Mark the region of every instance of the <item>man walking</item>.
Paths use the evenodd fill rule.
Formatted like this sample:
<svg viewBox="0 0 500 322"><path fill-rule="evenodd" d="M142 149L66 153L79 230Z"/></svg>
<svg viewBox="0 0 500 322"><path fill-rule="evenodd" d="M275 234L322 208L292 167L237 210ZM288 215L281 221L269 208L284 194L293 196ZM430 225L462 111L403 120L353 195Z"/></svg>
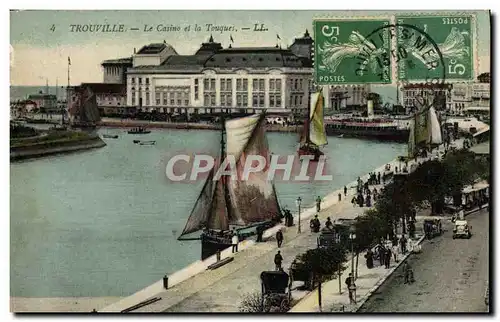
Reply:
<svg viewBox="0 0 500 322"><path fill-rule="evenodd" d="M238 246L239 240L238 235L236 231L233 231L232 242L232 253L238 252Z"/></svg>
<svg viewBox="0 0 500 322"><path fill-rule="evenodd" d="M354 303L355 301L354 295L355 287L354 279L351 272L350 274L349 272L349 276L346 278L345 283L347 286L349 293L349 297L350 303Z"/></svg>
<svg viewBox="0 0 500 322"><path fill-rule="evenodd" d="M318 213L320 212L321 206L321 199L319 195L316 200L316 208Z"/></svg>
<svg viewBox="0 0 500 322"><path fill-rule="evenodd" d="M275 256L274 260L275 266L276 271L281 271L282 269L281 265L282 265L283 258L280 253L280 251L279 250Z"/></svg>
<svg viewBox="0 0 500 322"><path fill-rule="evenodd" d="M346 197L347 193L347 188L348 187L344 186L344 194Z"/></svg>
<svg viewBox="0 0 500 322"><path fill-rule="evenodd" d="M281 230L281 229L277 231L276 236L276 237L278 248L280 248L282 244L283 240L283 234Z"/></svg>
<svg viewBox="0 0 500 322"><path fill-rule="evenodd" d="M388 269L390 268L390 263L392 254L391 251L390 247L387 247L385 250L384 258L385 262L385 268Z"/></svg>
<svg viewBox="0 0 500 322"><path fill-rule="evenodd" d="M400 240L401 251L403 255L406 254L407 250L407 240L404 235L403 235Z"/></svg>

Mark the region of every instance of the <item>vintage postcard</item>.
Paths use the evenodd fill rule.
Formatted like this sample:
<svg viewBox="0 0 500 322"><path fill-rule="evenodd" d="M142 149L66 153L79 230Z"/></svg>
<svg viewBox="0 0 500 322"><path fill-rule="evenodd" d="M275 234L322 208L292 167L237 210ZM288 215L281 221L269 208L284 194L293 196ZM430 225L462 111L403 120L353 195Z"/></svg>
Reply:
<svg viewBox="0 0 500 322"><path fill-rule="evenodd" d="M10 308L12 312L158 313L162 312L329 313L354 312L414 313L418 312L489 313L490 239L490 85L491 11L418 11L177 11L112 11L10 10Z"/></svg>

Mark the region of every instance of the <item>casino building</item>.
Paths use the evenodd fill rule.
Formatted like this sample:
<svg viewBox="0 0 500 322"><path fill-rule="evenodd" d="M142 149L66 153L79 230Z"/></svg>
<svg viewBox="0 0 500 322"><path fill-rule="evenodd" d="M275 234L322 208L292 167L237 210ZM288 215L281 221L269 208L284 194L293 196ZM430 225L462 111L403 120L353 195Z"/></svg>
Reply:
<svg viewBox="0 0 500 322"><path fill-rule="evenodd" d="M242 112L252 113L260 109L266 109L270 112L279 112L307 107L307 100L312 73L312 51L313 41L307 30L303 37L296 39L288 49L278 47L254 47L224 48L211 37L192 55L179 55L174 48L165 42L144 46L132 56L132 66L126 70L127 105L136 107L144 112L177 113L189 112L187 113Z"/></svg>

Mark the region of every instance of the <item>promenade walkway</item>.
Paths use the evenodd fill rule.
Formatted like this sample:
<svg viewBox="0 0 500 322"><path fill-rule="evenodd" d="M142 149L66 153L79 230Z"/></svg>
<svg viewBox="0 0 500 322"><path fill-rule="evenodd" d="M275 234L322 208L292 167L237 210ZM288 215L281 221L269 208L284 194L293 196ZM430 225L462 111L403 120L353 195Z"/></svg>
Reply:
<svg viewBox="0 0 500 322"><path fill-rule="evenodd" d="M161 280L150 286L118 302L99 310L99 312L119 312L153 297L161 298L160 300L132 311L134 312L236 312L245 293L260 292L260 272L267 270L274 270L273 258L278 249L274 237L277 230L282 228L284 232L284 242L280 250L284 259L283 266L286 270L296 256L312 248L316 248L318 234L311 233L309 227L309 220L316 212L316 208L312 207L303 211L301 215L302 234L297 234L297 226L285 228L281 224L264 232L265 243L256 243L252 240L243 241L239 245L239 253L231 254L231 250L227 249L222 252L222 258L234 256L233 261L215 270L207 270L208 266L215 263L215 255L204 261L198 261L184 269L173 274L169 279L169 289L165 290ZM346 198L342 189L333 192L324 198L319 218L323 225L329 216L334 221L339 218L346 219L353 219L369 208L353 207L350 201L354 193L355 181L348 186L349 190ZM360 296L363 288L369 288L369 283L373 286L380 277L378 270L386 271L380 268L374 268L372 272L360 280ZM291 296L296 300L304 296L313 296L306 293L294 291ZM296 309L302 310L309 306L309 311L315 308L305 302ZM400 165L399 161L395 160L389 162L392 169ZM384 165L373 171L383 173ZM364 257L360 256L360 269L364 264ZM338 201L339 192L342 196L342 201ZM360 179L366 181L368 174ZM338 280L336 290L338 294ZM294 221L297 222L297 214Z"/></svg>

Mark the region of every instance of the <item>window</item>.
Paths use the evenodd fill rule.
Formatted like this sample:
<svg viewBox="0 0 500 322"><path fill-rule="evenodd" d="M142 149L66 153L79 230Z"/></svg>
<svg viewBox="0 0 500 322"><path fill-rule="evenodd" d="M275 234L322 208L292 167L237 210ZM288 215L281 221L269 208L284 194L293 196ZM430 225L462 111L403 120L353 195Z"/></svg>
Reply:
<svg viewBox="0 0 500 322"><path fill-rule="evenodd" d="M150 94L148 93L146 93L146 101L145 102L146 106L149 106L150 104Z"/></svg>
<svg viewBox="0 0 500 322"><path fill-rule="evenodd" d="M131 79L131 83L134 84L135 84L135 77L132 77Z"/></svg>
<svg viewBox="0 0 500 322"><path fill-rule="evenodd" d="M136 102L136 98L134 97L136 97L136 93L134 92L132 92L131 103L132 106L135 106Z"/></svg>
<svg viewBox="0 0 500 322"><path fill-rule="evenodd" d="M155 97L156 105L161 105L161 93L159 92L155 92Z"/></svg>
<svg viewBox="0 0 500 322"><path fill-rule="evenodd" d="M167 92L163 92L162 95L162 105L168 105L168 101Z"/></svg>
<svg viewBox="0 0 500 322"><path fill-rule="evenodd" d="M257 107L264 107L265 105L265 79L253 79L253 81L252 86L253 84L252 93L252 106Z"/></svg>
<svg viewBox="0 0 500 322"><path fill-rule="evenodd" d="M195 100L199 100L199 80L197 79L195 79L194 83L195 99Z"/></svg>
<svg viewBox="0 0 500 322"><path fill-rule="evenodd" d="M173 106L175 105L175 101L174 94L175 93L172 92L168 93L170 105Z"/></svg>
<svg viewBox="0 0 500 322"><path fill-rule="evenodd" d="M221 79L220 82L220 92L221 106L232 106L232 79L228 78L226 79Z"/></svg>
<svg viewBox="0 0 500 322"><path fill-rule="evenodd" d="M269 98L269 106L272 107L281 107L281 93L282 95L281 86L281 79L270 79L269 82L269 94L268 92Z"/></svg>
<svg viewBox="0 0 500 322"><path fill-rule="evenodd" d="M149 85L149 78L146 78L145 81L146 81L146 85Z"/></svg>
<svg viewBox="0 0 500 322"><path fill-rule="evenodd" d="M142 78L139 78L139 84L142 84Z"/></svg>
<svg viewBox="0 0 500 322"><path fill-rule="evenodd" d="M204 106L215 106L216 104L216 94L215 79L210 79L206 78L205 80L204 78L204 103L203 101Z"/></svg>

